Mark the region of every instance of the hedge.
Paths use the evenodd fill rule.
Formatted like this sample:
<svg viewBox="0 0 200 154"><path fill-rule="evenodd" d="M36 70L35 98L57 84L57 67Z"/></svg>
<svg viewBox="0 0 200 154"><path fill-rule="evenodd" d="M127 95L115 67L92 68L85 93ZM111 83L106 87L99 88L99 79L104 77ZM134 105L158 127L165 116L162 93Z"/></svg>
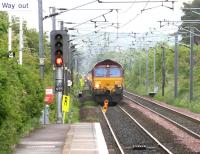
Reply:
<svg viewBox="0 0 200 154"><path fill-rule="evenodd" d="M39 77L39 73L38 69L34 68L30 69L30 65L29 67L23 65L19 65L13 60L5 59L0 59L0 154L8 154L12 153L14 145L18 142L19 138L34 127L39 124L39 119L43 106L44 90L44 86L42 82Z"/></svg>

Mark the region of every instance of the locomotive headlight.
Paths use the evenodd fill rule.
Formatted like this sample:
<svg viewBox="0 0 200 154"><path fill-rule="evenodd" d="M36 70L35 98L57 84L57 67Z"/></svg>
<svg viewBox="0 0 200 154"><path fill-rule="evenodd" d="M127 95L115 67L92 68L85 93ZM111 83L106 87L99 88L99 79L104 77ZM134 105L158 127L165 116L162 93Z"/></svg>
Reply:
<svg viewBox="0 0 200 154"><path fill-rule="evenodd" d="M101 86L97 83L95 83L95 88L99 88Z"/></svg>
<svg viewBox="0 0 200 154"><path fill-rule="evenodd" d="M96 81L94 85L94 86L96 89L100 88L101 83L102 82Z"/></svg>

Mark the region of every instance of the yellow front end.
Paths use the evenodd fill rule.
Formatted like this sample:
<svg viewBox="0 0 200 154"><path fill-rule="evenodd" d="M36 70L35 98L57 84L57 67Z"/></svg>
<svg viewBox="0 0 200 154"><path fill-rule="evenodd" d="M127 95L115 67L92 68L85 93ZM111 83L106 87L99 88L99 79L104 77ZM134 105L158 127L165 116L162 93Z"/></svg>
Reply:
<svg viewBox="0 0 200 154"><path fill-rule="evenodd" d="M97 77L93 78L93 89L95 94L107 94L105 93L111 94L115 93L118 94L122 93L122 91L124 83L124 79L121 77L115 77L111 78L111 77L106 78L108 77L100 78Z"/></svg>

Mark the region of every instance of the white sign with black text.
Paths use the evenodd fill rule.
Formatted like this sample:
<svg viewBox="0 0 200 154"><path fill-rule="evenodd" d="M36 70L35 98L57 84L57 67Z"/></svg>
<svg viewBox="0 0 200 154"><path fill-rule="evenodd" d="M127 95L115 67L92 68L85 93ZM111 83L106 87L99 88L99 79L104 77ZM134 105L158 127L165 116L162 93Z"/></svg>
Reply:
<svg viewBox="0 0 200 154"><path fill-rule="evenodd" d="M33 6L35 2L34 0L0 0L0 11L8 11L6 12L14 11L29 11L33 10L34 7Z"/></svg>

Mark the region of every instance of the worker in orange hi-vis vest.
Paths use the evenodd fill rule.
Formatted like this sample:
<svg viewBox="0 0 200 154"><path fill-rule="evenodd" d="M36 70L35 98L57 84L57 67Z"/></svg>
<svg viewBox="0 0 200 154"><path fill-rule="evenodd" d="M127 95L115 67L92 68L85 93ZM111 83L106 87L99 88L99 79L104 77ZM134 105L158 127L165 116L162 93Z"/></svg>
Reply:
<svg viewBox="0 0 200 154"><path fill-rule="evenodd" d="M106 112L108 107L109 102L108 102L107 98L104 102L104 104L102 110L104 112Z"/></svg>

